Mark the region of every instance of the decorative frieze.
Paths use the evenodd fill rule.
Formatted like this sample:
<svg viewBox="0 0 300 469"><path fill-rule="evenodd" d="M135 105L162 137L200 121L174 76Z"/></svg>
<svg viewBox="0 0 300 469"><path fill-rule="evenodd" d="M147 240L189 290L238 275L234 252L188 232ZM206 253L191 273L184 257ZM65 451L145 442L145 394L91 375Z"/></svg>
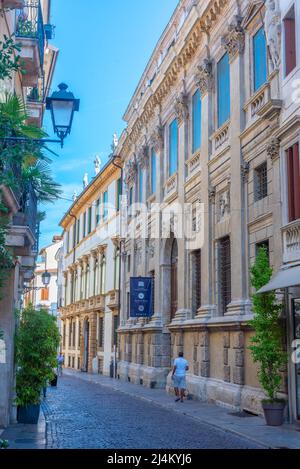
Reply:
<svg viewBox="0 0 300 469"><path fill-rule="evenodd" d="M176 97L175 102L175 112L179 125L183 122L187 120L188 120L189 116L188 99L188 95L183 92L182 92Z"/></svg>
<svg viewBox="0 0 300 469"><path fill-rule="evenodd" d="M236 55L244 52L245 44L245 32L242 26L242 17L236 15L233 21L230 25L228 29L228 33L222 38L222 43L226 51L228 52L230 59L233 59Z"/></svg>
<svg viewBox="0 0 300 469"><path fill-rule="evenodd" d="M195 74L194 79L196 85L199 89L202 97L208 92L212 90L213 88L213 72L212 61L208 59L204 59L203 63L197 67L198 72Z"/></svg>

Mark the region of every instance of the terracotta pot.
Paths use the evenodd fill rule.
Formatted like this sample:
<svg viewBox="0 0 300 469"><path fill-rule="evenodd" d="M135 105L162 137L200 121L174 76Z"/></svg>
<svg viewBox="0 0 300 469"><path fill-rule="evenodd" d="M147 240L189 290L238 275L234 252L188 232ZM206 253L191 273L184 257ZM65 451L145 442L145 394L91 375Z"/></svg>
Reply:
<svg viewBox="0 0 300 469"><path fill-rule="evenodd" d="M263 402L262 405L267 426L281 426L284 422L284 411L286 404L285 402L275 401L273 402Z"/></svg>

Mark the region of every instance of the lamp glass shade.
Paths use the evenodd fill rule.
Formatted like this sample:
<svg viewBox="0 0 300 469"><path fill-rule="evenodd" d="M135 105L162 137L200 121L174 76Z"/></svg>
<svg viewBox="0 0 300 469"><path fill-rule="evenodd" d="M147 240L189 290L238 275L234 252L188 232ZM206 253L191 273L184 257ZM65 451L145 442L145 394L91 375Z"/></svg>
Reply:
<svg viewBox="0 0 300 469"><path fill-rule="evenodd" d="M62 83L59 86L59 91L53 92L52 96L46 99L46 107L51 113L52 120L54 131L63 141L66 135L70 133L72 125L73 120L74 112L79 110L79 105L80 101L74 97L73 93L67 91L68 87L66 84Z"/></svg>
<svg viewBox="0 0 300 469"><path fill-rule="evenodd" d="M51 274L47 271L42 274L42 282L44 286L48 286L50 284Z"/></svg>

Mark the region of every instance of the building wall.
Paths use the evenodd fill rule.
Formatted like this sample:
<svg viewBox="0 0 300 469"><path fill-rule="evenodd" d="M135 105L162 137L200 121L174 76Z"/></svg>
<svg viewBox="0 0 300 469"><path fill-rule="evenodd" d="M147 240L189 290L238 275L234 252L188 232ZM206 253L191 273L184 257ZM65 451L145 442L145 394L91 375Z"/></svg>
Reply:
<svg viewBox="0 0 300 469"><path fill-rule="evenodd" d="M126 257L122 258L121 324L119 329L121 361L118 370L120 378L132 381L142 380L143 384L169 388L171 363L182 349L190 363L188 390L197 397L236 409L244 408L255 413L262 413L260 401L263 394L257 379L257 366L253 363L248 349L251 333L248 320L252 319L249 268L255 258L259 243L268 242L270 263L276 271L282 265L280 147L278 134L283 123L286 103L282 89L282 66L274 66L271 51L266 55L267 77L255 91L254 84L254 35L263 27L270 34L264 21L267 4L248 1L236 2L229 0L214 2L181 1L156 47L125 113L127 128L120 140L117 151L124 162L124 193L135 202L139 197L139 170L143 170L144 198L149 207L154 201L166 205L191 203L194 210L198 201L203 204L203 213L199 219L203 226L203 239L189 248L176 229L176 220L159 227L159 220L148 214L146 218L127 212L127 224L135 236L128 235L125 242ZM155 271L154 315L150 320L129 318L127 305L130 276L151 275ZM229 57L230 92L230 118L220 126L218 122L218 63L226 52ZM198 88L201 93L202 117L201 121L202 141L199 150L192 152L192 97ZM223 311L224 292L222 288L221 241L227 235L230 240L230 281L231 287L229 302ZM177 284L178 295L175 313L171 321L171 282L172 222L174 235L178 242ZM178 170L169 178L169 125L176 117L178 125ZM195 311L195 289L192 250L201 249L201 303ZM149 187L152 149L157 154L156 191L152 195ZM145 225L158 228L158 236L143 236L142 229ZM283 379L282 393L287 394L286 379ZM143 350L142 356L137 353L138 346ZM261 193L258 181L263 181ZM163 234L167 225L169 235ZM198 221L196 217L195 226L197 232Z"/></svg>
<svg viewBox="0 0 300 469"><path fill-rule="evenodd" d="M115 361L117 344L113 345L114 330L119 309L118 294L117 250L119 246L119 231L118 220L119 216L116 210L116 185L121 172L109 162L80 195L62 221L64 231L63 254L63 267L64 284L62 290L62 306L60 312L62 336L62 352L65 357L65 366L79 370L109 375L111 371L111 362ZM103 193L108 192L107 206L108 210L106 219L104 210ZM90 233L88 227L88 213L91 213ZM84 233L84 214L86 214L86 229ZM100 198L98 219L97 202ZM74 217L76 217L76 229L74 232ZM76 326L71 326L72 321Z"/></svg>

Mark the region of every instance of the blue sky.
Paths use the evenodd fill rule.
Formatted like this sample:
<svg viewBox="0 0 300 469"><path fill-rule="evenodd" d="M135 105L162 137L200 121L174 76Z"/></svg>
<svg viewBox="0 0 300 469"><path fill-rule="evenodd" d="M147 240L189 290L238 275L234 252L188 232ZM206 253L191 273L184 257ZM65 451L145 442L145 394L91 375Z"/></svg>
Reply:
<svg viewBox="0 0 300 469"><path fill-rule="evenodd" d="M158 40L176 7L178 0L118 0L111 1L103 0L91 0L83 4L82 0L52 0L52 16L51 21L56 27L55 37L51 42L61 50L52 85L51 93L61 81L66 82L70 89L81 102L80 112L76 113L71 135L67 137L63 151L58 145L50 146L60 157L53 157L52 169L55 179L63 186L64 198L71 199L75 189L79 194L82 188L83 173L88 172L91 179L94 173L93 164L95 156L99 154L103 164L107 161L114 131L120 135L125 125L122 118L127 106L153 50ZM70 205L67 200L61 200L40 208L47 212L47 219L41 225L40 247L50 244L54 234L62 233L58 223ZM45 129L52 137L52 126L48 114L44 122Z"/></svg>

